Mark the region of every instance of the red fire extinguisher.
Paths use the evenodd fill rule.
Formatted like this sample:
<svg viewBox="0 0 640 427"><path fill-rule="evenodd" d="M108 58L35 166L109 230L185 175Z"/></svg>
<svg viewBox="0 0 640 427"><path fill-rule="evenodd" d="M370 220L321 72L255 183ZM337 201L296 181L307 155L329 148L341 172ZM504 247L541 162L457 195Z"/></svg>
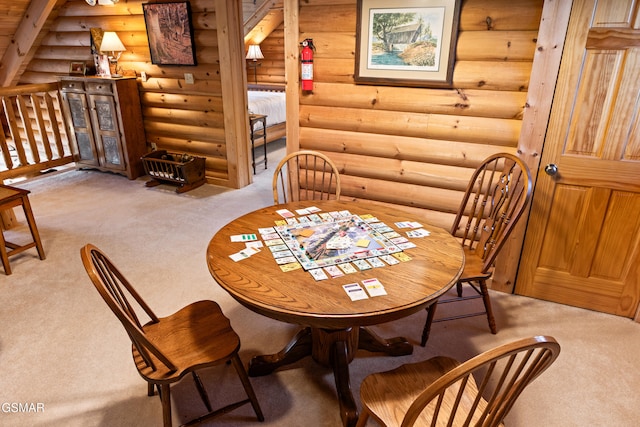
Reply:
<svg viewBox="0 0 640 427"><path fill-rule="evenodd" d="M312 39L305 39L301 44L303 48L301 52L301 70L302 90L307 91L313 91L313 51L315 48Z"/></svg>

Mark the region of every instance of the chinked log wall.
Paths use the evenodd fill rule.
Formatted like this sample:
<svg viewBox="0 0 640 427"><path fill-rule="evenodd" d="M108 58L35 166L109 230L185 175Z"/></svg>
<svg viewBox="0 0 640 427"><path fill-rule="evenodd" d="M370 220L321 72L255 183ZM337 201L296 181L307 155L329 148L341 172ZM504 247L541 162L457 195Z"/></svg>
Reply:
<svg viewBox="0 0 640 427"><path fill-rule="evenodd" d="M56 80L57 75L68 73L70 61L82 61L92 65L89 30L95 27L117 32L128 51L122 53L119 63L125 73L146 73L148 77L146 83L138 79L147 141L156 144L158 148L206 157L206 174L208 182L233 187L247 185L237 181L237 170L248 169L248 165L237 164L235 157L237 148L228 146L226 142L230 138L234 144L248 137L240 134L229 136L229 114L226 119L223 107L223 78L220 71L221 51L219 47L219 18L236 12L226 10L218 16L215 9L224 1L190 0L196 45L197 66L158 66L152 64L142 9L143 0L120 1L114 6L88 6L84 0L69 0L61 9L57 18L21 79L21 83L51 82ZM193 73L195 84L187 85L184 78L185 73ZM232 76L243 85L241 71ZM235 109L234 102L224 103L224 108ZM233 34L233 29L225 26L225 35ZM237 7L234 3L226 7Z"/></svg>
<svg viewBox="0 0 640 427"><path fill-rule="evenodd" d="M314 59L314 89L311 94L301 93L299 113L299 148L322 151L336 161L342 175L342 194L352 199L366 199L426 209L432 223L448 229L473 169L488 155L500 151L515 152L520 134L542 10L542 0L466 0L461 10L456 62L453 77L453 89L437 89L356 85L353 78L355 61L356 31L356 0L309 1L300 2L299 39L312 38L316 48Z"/></svg>

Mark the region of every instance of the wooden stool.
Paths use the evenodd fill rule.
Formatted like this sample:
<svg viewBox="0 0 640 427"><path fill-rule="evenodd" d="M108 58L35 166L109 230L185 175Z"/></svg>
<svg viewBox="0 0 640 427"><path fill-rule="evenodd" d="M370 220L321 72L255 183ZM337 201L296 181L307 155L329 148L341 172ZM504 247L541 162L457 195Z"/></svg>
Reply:
<svg viewBox="0 0 640 427"><path fill-rule="evenodd" d="M32 242L24 245L19 245L5 240L4 235L4 230L0 229L0 255L6 276L12 273L8 257L17 254L31 248L36 247L41 260L45 260L45 254L37 228L28 197L30 191L9 186L4 185L0 185L0 211L1 211L19 206L23 206L25 217L31 233L33 240ZM7 252L7 248L12 249Z"/></svg>

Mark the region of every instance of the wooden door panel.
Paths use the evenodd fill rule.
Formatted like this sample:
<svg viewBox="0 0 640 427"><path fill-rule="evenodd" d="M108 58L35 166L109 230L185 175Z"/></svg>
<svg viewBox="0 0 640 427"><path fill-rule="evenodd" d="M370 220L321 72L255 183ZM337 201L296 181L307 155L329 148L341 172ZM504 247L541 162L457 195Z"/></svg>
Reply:
<svg viewBox="0 0 640 427"><path fill-rule="evenodd" d="M640 198L638 194L623 192L613 192L608 207L603 223L597 248L592 261L591 275L605 279L622 280L629 270L634 268L632 264L636 258L635 254L640 239L638 218L640 217Z"/></svg>
<svg viewBox="0 0 640 427"><path fill-rule="evenodd" d="M640 299L640 157L639 109L640 105L640 48L628 40L640 38L640 31L628 28L616 29L623 22L630 23L629 4L625 5L614 0L604 0L590 3L589 9L579 2L574 3L563 61L541 164L556 164L558 173L554 175L539 174L516 287L516 293L638 319L638 306Z"/></svg>
<svg viewBox="0 0 640 427"><path fill-rule="evenodd" d="M579 231L575 221L568 221L569 218L579 218L586 197L584 188L573 186L563 186L556 189L553 202L554 209L550 211L544 236L539 264L540 268L548 268L560 271L568 272L571 266L573 250L578 239Z"/></svg>
<svg viewBox="0 0 640 427"><path fill-rule="evenodd" d="M601 152L602 136L606 131L609 114L612 102L612 95L615 91L616 81L616 70L622 60L620 52L602 51L598 52L587 52L584 64L585 68L579 86L576 98L573 102L573 113L564 154L586 155L599 157Z"/></svg>

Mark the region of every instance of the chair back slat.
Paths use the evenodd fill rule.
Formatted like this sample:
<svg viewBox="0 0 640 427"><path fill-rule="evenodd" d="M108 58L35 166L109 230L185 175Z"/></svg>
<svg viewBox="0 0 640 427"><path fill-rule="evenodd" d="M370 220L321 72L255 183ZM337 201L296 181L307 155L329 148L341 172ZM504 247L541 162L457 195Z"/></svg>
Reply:
<svg viewBox="0 0 640 427"><path fill-rule="evenodd" d="M500 425L515 402L525 388L555 361L559 354L561 346L551 337L539 336L524 339L497 347L473 358L450 370L426 388L414 401L407 411L401 425L405 427L414 426L423 410L432 414L431 426L449 426L470 425L484 427L491 427Z"/></svg>
<svg viewBox="0 0 640 427"><path fill-rule="evenodd" d="M532 178L528 167L521 159L514 155L507 153L499 153L486 158L472 175L461 202L460 208L452 226L451 233L461 238L463 246L467 246L478 256L483 260L483 272L488 272L492 267L498 253L515 227L516 223L530 202L532 191Z"/></svg>
<svg viewBox="0 0 640 427"><path fill-rule="evenodd" d="M307 200L326 200L333 199L340 200L340 178L338 170L334 163L325 154L306 150L291 153L281 160L274 173L273 182L273 192L275 204Z"/></svg>
<svg viewBox="0 0 640 427"><path fill-rule="evenodd" d="M176 371L176 367L162 351L147 338L133 303L150 319L148 323L158 323L158 318L133 287L102 251L90 244L86 244L81 250L81 257L85 268L92 282L105 302L120 321L136 349L149 368L156 370L152 355L171 371Z"/></svg>

